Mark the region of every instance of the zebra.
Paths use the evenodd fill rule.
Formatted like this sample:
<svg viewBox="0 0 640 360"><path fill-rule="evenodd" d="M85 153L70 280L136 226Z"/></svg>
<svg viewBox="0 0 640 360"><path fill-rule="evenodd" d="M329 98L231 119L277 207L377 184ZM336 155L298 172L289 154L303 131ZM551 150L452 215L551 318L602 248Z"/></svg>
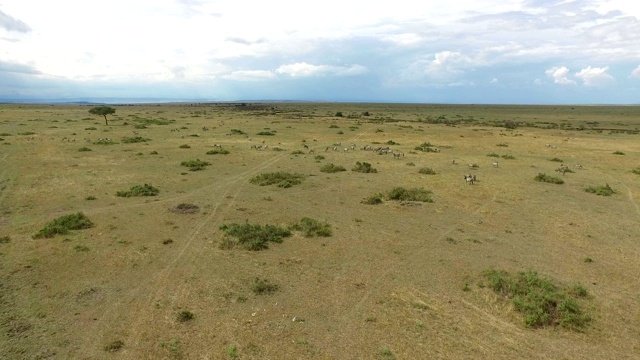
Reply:
<svg viewBox="0 0 640 360"><path fill-rule="evenodd" d="M469 174L470 175L464 175L464 178L467 184L469 185L473 185L474 183L474 176L473 176Z"/></svg>

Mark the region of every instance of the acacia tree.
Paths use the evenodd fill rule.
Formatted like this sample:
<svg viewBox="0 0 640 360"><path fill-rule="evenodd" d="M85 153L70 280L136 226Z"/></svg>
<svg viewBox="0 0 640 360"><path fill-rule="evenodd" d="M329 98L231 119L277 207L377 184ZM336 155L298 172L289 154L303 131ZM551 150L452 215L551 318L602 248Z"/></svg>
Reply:
<svg viewBox="0 0 640 360"><path fill-rule="evenodd" d="M89 110L89 113L95 115L100 115L104 116L105 120L105 124L108 125L107 115L113 114L117 111L113 108L108 106L97 106Z"/></svg>

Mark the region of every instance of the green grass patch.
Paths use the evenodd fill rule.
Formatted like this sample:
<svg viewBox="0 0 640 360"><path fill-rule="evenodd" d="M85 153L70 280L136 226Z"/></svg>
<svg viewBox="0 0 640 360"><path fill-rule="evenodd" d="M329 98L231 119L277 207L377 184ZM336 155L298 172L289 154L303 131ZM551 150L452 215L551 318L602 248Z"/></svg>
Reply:
<svg viewBox="0 0 640 360"><path fill-rule="evenodd" d="M501 156L503 159L512 160L516 158L512 155L511 155L506 154Z"/></svg>
<svg viewBox="0 0 640 360"><path fill-rule="evenodd" d="M144 183L146 184L132 186L129 190L125 191L118 191L115 196L122 197L130 197L151 196L155 196L159 193L159 189L152 186L152 185Z"/></svg>
<svg viewBox="0 0 640 360"><path fill-rule="evenodd" d="M486 155L489 157L495 157L497 158L501 156L496 153L493 152Z"/></svg>
<svg viewBox="0 0 640 360"><path fill-rule="evenodd" d="M383 194L379 193L375 194L374 194L362 200L361 203L369 205L374 205L381 204L383 201Z"/></svg>
<svg viewBox="0 0 640 360"><path fill-rule="evenodd" d="M230 154L230 151L225 149L213 149L206 152L207 155L225 155Z"/></svg>
<svg viewBox="0 0 640 360"><path fill-rule="evenodd" d="M295 231L301 231L305 237L328 237L332 236L332 232L330 224L306 217L303 217L299 222L290 226L289 229Z"/></svg>
<svg viewBox="0 0 640 360"><path fill-rule="evenodd" d="M339 172L346 171L346 168L342 166L337 165L330 163L331 164L326 164L321 167L320 170L321 172L330 173L334 173Z"/></svg>
<svg viewBox="0 0 640 360"><path fill-rule="evenodd" d="M366 173L377 173L377 169L373 168L371 164L366 162L356 162L356 164L351 170L355 172Z"/></svg>
<svg viewBox="0 0 640 360"><path fill-rule="evenodd" d="M535 271L520 272L515 276L505 271L495 270L489 270L484 273L489 288L502 297L509 300L514 306L516 310L524 315L524 322L526 326L536 328L548 326L558 326L573 329L582 329L590 322L591 318L583 309L579 301L589 296L586 289L580 285L575 285L571 287L563 287L556 284L552 279L538 275Z"/></svg>
<svg viewBox="0 0 640 360"><path fill-rule="evenodd" d="M256 295L266 295L275 293L279 288L279 286L270 282L269 280L261 278L255 278L251 285L251 291Z"/></svg>
<svg viewBox="0 0 640 360"><path fill-rule="evenodd" d="M539 173L534 179L535 181L542 182L557 184L563 184L564 182L563 180L557 177L551 176L544 173Z"/></svg>
<svg viewBox="0 0 640 360"><path fill-rule="evenodd" d="M206 166L211 165L211 163L197 159L195 160L184 161L179 165L183 166L188 167L190 171L197 171L205 169Z"/></svg>
<svg viewBox="0 0 640 360"><path fill-rule="evenodd" d="M139 137L141 136L138 136L134 137L126 137L122 139L122 142L125 143L134 143L147 142L151 140L152 139L147 138Z"/></svg>
<svg viewBox="0 0 640 360"><path fill-rule="evenodd" d="M609 184L604 185L606 186L595 186L597 187L592 186L585 188L586 192L595 194L601 196L610 196L616 193L616 191L609 186Z"/></svg>
<svg viewBox="0 0 640 360"><path fill-rule="evenodd" d="M78 213L62 216L50 222L36 234L32 238L51 238L59 234L63 235L68 233L71 230L78 230L90 228L94 226L93 222L85 216L82 212L78 212Z"/></svg>
<svg viewBox="0 0 640 360"><path fill-rule="evenodd" d="M420 169L419 168L418 173L423 174L430 175L434 175L437 173L432 168L426 167L424 167Z"/></svg>
<svg viewBox="0 0 640 360"><path fill-rule="evenodd" d="M304 180L304 175L300 174L295 174L284 172L275 172L273 173L266 173L260 174L251 179L249 183L255 184L260 186L275 185L284 188L288 188L302 183L303 178Z"/></svg>
<svg viewBox="0 0 640 360"><path fill-rule="evenodd" d="M387 193L387 198L391 200L406 201L413 201L433 203L433 200L431 196L432 192L423 188L412 188L408 189L401 187L396 187Z"/></svg>
<svg viewBox="0 0 640 360"><path fill-rule="evenodd" d="M268 249L270 242L278 243L282 243L285 237L291 236L291 231L285 228L273 225L263 225L244 223L246 224L224 224L219 228L225 233L225 237L219 247L225 249L231 249L238 246L251 251L256 251Z"/></svg>

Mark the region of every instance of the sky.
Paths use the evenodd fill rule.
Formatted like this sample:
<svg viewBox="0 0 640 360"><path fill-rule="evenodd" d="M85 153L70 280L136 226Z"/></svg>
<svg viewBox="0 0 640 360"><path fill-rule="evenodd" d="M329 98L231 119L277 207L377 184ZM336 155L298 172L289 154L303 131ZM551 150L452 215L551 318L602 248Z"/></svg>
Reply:
<svg viewBox="0 0 640 360"><path fill-rule="evenodd" d="M89 100L111 102L152 100L183 101L293 100L316 101L487 104L640 104L640 4L627 0L596 1L588 0L452 0L448 1L384 0L268 0L88 0L0 0L0 101L70 101Z"/></svg>

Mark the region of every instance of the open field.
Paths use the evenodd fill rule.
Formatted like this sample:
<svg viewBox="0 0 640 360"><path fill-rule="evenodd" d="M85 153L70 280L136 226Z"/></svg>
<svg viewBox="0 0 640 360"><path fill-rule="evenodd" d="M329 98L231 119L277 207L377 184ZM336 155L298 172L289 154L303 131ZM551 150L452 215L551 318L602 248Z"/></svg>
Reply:
<svg viewBox="0 0 640 360"><path fill-rule="evenodd" d="M296 103L261 104L181 104L118 106L108 121L88 113L90 106L0 105L0 357L8 359L638 359L640 355L640 176L632 171L640 166L640 107L492 106ZM578 331L554 326L528 327L514 305L488 288L483 272L492 269L516 272L532 270L565 285L581 284L590 295L581 302L592 321ZM225 247L224 224L291 225L306 217L330 224L330 237L306 237L299 231L259 252ZM93 227L50 237L33 237L53 219L80 212L93 222ZM301 183L290 187L260 186L250 181L258 175L277 172L303 175ZM429 189L433 202L396 201L384 196L395 187ZM160 190L156 197L115 196L144 183ZM616 193L601 197L584 189L608 185ZM180 163L198 159L210 163L196 172ZM370 164L377 172L352 172L357 162ZM379 193L383 202L372 206L361 201ZM389 147L394 153L382 154L364 147ZM345 167L345 171L319 171L328 164ZM193 213L175 208L180 204L197 205ZM474 185L466 184L464 174L477 175ZM429 153L415 148L429 142ZM227 150L229 154L206 154L213 150Z"/></svg>

